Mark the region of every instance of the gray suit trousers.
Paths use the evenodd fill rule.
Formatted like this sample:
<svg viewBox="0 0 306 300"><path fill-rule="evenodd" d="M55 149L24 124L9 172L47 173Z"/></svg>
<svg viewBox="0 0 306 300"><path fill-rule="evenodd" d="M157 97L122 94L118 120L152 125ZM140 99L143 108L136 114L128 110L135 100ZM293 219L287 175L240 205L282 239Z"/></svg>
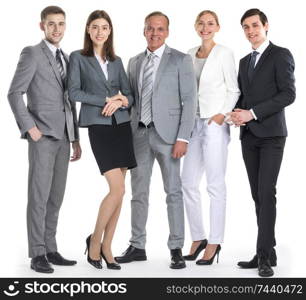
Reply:
<svg viewBox="0 0 306 300"><path fill-rule="evenodd" d="M29 160L28 191L27 222L29 252L29 257L33 257L51 252L57 251L56 237L55 239L59 212L64 196L70 152L70 144L65 134L65 139L59 140L48 136L43 136L35 143L28 134L29 150L28 154Z"/></svg>
<svg viewBox="0 0 306 300"><path fill-rule="evenodd" d="M146 241L146 225L148 213L149 190L153 164L156 159L160 165L166 198L168 217L170 232L168 240L168 245L169 249L182 248L184 241L184 211L181 186L180 171L180 160L172 158L171 154L173 145L165 143L160 137L153 126L150 128L138 128L134 133L134 149L138 166L131 170L132 200L131 202L132 226L132 236L130 240L131 245L137 248L144 249Z"/></svg>

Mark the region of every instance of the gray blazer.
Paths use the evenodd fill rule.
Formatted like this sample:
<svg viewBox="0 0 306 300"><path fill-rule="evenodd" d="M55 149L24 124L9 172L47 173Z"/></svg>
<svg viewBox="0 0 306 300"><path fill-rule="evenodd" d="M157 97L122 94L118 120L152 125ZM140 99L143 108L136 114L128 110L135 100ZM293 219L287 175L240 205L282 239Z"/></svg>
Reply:
<svg viewBox="0 0 306 300"><path fill-rule="evenodd" d="M161 138L167 143L174 144L178 137L189 141L194 124L196 109L196 99L197 89L195 76L191 57L172 48L166 46L157 71L154 83L152 101L152 105L153 121L156 129ZM141 103L139 87L140 73L141 66L146 54L144 52L130 59L128 67L128 75L133 94L135 100L131 112L131 124L133 132L137 129L141 114Z"/></svg>
<svg viewBox="0 0 306 300"><path fill-rule="evenodd" d="M52 136L58 139L63 139L65 132L65 125L71 142L79 139L75 104L69 101L67 91L63 85L56 61L52 53L44 41L37 45L27 47L22 50L18 64L8 94L8 99L21 133L22 138L25 138L27 131L36 125L44 135ZM27 96L27 107L22 96L25 92ZM65 54L65 59L68 64L68 56Z"/></svg>
<svg viewBox="0 0 306 300"><path fill-rule="evenodd" d="M116 95L119 91L128 98L129 103L129 107L133 104L133 98L130 90L129 83L121 60L118 56L114 61L109 61L107 66L108 70L108 79L107 81L97 59L93 56L83 56L79 50L71 53L70 58L68 74L68 89L70 100L81 102L81 107L79 119L79 127L86 127L95 124L99 124L112 125L112 118L103 116L101 114L102 107L106 104L106 97L110 97ZM115 118L118 124L130 121L128 109L118 109L114 114Z"/></svg>

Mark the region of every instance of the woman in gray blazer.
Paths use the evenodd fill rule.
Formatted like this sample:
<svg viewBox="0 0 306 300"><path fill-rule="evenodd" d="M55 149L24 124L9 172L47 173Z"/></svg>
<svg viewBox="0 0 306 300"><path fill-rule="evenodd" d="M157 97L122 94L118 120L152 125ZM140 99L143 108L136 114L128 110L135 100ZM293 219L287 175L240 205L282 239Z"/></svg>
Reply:
<svg viewBox="0 0 306 300"><path fill-rule="evenodd" d="M128 109L133 101L128 81L121 59L114 54L113 43L113 28L111 20L107 13L102 10L96 10L90 14L86 23L84 43L83 49L72 53L70 57L68 76L68 88L70 100L81 102L79 121L79 127L88 127L89 140L101 174L104 175L109 186L109 192L101 203L94 231L86 240L87 259L90 264L97 268L102 269L102 258L106 261L107 267L111 269L120 269L120 265L115 262L111 249L111 245L120 211L125 188L125 176L127 169L135 168L136 164L134 155L129 114Z"/></svg>
<svg viewBox="0 0 306 300"><path fill-rule="evenodd" d="M182 172L182 187L185 205L190 227L191 235L193 241L189 255L183 256L187 260L195 260L201 251L206 248L203 257L196 262L199 265L209 265L213 263L215 256L219 254L224 235L226 199L225 175L227 158L227 148L230 138L229 125L224 121L226 113L232 111L238 99L240 92L238 86L233 53L230 49L214 42L214 34L219 31L219 23L217 15L212 11L204 10L198 16L195 23L195 29L201 40L201 45L193 48L188 52L192 57L198 84L198 109L195 124L184 161ZM207 241L204 229L202 215L201 196L199 186L204 172L206 173L207 189L210 200L210 233Z"/></svg>

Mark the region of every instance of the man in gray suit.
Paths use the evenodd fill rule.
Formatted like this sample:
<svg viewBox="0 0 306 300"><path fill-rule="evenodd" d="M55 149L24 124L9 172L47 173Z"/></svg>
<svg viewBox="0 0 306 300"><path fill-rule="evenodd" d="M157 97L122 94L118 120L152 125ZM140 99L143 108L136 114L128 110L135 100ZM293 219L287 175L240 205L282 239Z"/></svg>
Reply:
<svg viewBox="0 0 306 300"><path fill-rule="evenodd" d="M70 152L70 142L72 142L73 154L70 161L77 161L81 155L75 105L69 101L66 86L66 74L68 58L59 47L65 31L65 13L60 7L50 6L42 10L40 27L46 38L35 46L26 47L22 50L19 62L8 93L8 98L22 136L28 140L29 150L28 202L27 211L27 221L29 252L31 258L31 268L38 272L51 273L55 270L49 264L62 265L73 265L77 262L63 258L57 251L56 232L59 212L63 199L65 188ZM27 96L27 107L22 97L25 92Z"/></svg>
<svg viewBox="0 0 306 300"><path fill-rule="evenodd" d="M148 213L149 188L153 164L156 158L160 166L163 179L164 189L167 195L166 199L170 232L168 244L171 254L171 261L170 268L177 269L184 268L186 265L181 253L184 241L184 215L180 175L180 159L186 152L188 143L194 123L196 108L196 82L191 57L165 45L165 41L168 36L169 18L161 12L153 12L145 18L144 35L147 41L147 49L129 61L128 74L135 101L132 107L132 127L134 138L134 147L138 167L131 170L132 192L131 208L132 212L132 235L128 249L120 256L115 259L120 263L143 260L147 259L145 250L146 236L146 224Z"/></svg>

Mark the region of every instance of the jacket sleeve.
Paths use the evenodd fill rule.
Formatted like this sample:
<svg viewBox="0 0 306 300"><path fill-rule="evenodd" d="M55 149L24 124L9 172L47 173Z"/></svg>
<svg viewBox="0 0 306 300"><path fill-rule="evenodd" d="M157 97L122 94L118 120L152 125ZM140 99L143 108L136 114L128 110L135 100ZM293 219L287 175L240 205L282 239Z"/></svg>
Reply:
<svg viewBox="0 0 306 300"><path fill-rule="evenodd" d="M22 135L32 128L36 125L34 120L27 108L23 98L23 94L27 92L29 86L35 74L36 70L36 62L33 51L32 47L27 47L22 50L18 64L8 92L8 100L15 117L18 126Z"/></svg>
<svg viewBox="0 0 306 300"><path fill-rule="evenodd" d="M133 104L134 99L131 90L129 80L124 69L123 64L121 59L119 59L120 69L119 73L120 79L120 90L122 94L128 98L128 103L129 101L128 107L122 109L129 109Z"/></svg>
<svg viewBox="0 0 306 300"><path fill-rule="evenodd" d="M178 132L177 139L181 139L188 140L190 139L191 134L194 124L196 112L196 102L197 88L196 79L193 67L192 59L190 55L185 55L179 67L179 88L180 98L182 106L182 113Z"/></svg>
<svg viewBox="0 0 306 300"><path fill-rule="evenodd" d="M106 95L106 91L104 91L104 94L99 95L91 93L83 89L82 82L82 72L80 62L80 56L77 52L73 52L70 57L68 71L68 92L70 100L72 101L84 103L90 105L102 107L105 105Z"/></svg>
<svg viewBox="0 0 306 300"><path fill-rule="evenodd" d="M271 98L266 100L261 103L256 105L252 108L259 122L263 120L273 114L278 112L282 110L287 106L294 102L296 94L295 91L295 85L294 70L295 66L293 57L288 49L282 49L278 54L276 58L275 65L275 79L278 91L278 93Z"/></svg>

